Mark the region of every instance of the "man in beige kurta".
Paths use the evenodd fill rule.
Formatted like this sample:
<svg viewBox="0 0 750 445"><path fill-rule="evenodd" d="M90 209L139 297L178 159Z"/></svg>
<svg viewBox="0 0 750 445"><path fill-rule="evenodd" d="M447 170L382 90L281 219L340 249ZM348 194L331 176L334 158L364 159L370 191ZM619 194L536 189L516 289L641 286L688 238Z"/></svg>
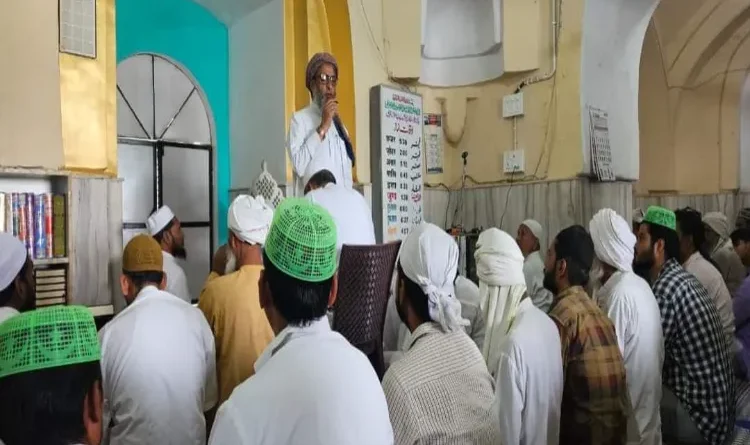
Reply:
<svg viewBox="0 0 750 445"><path fill-rule="evenodd" d="M229 211L229 243L218 250L214 260L213 269L207 280L199 300L199 305L212 329L216 341L217 373L219 388L219 406L230 396L235 387L254 374L254 364L273 338L274 334L260 305L258 281L262 270L262 247L272 219L273 211L265 203L262 197L256 198L241 194L231 205Z"/></svg>

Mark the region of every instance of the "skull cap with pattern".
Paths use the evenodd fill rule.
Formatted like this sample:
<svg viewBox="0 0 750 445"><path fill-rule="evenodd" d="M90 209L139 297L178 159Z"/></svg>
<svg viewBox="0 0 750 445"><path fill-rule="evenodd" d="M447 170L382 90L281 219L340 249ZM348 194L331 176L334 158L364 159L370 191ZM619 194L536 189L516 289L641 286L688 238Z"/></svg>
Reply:
<svg viewBox="0 0 750 445"><path fill-rule="evenodd" d="M126 246L123 253L122 264L123 270L129 272L163 272L163 257L160 245L154 238L145 234L139 234L131 239Z"/></svg>
<svg viewBox="0 0 750 445"><path fill-rule="evenodd" d="M23 313L13 317L0 324L0 378L18 374L40 370L99 361L100 357L100 346L93 314L84 306L52 306Z"/></svg>
<svg viewBox="0 0 750 445"><path fill-rule="evenodd" d="M336 256L337 228L330 214L324 208L305 199L289 197L283 200L276 209L264 248L266 255L272 264L285 274L305 282L321 282L331 278L336 272Z"/></svg>
<svg viewBox="0 0 750 445"><path fill-rule="evenodd" d="M665 227L676 231L676 217L674 211L658 206L649 206L644 216L642 221L648 223Z"/></svg>

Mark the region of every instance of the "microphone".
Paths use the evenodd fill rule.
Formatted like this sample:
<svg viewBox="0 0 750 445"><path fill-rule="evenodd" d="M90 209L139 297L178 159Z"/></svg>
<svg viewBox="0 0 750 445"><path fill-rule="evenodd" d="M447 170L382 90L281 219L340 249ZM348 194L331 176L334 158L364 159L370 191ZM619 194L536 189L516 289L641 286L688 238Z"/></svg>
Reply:
<svg viewBox="0 0 750 445"><path fill-rule="evenodd" d="M468 153L467 151L464 151L461 156L463 160L463 164L466 165L467 165L467 161Z"/></svg>
<svg viewBox="0 0 750 445"><path fill-rule="evenodd" d="M348 156L351 161L353 167L355 164L355 156L353 151L353 147L348 135L344 128L344 127L338 114L335 114L332 120L335 127L344 142Z"/></svg>

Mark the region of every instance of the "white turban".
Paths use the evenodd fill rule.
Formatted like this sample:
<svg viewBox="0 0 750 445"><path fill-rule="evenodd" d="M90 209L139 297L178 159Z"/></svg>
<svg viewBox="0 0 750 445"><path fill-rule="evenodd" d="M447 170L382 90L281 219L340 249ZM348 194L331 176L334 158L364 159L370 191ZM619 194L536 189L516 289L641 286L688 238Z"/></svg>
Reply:
<svg viewBox="0 0 750 445"><path fill-rule="evenodd" d="M515 240L507 233L496 228L490 228L480 234L477 241L475 255L477 274L479 280L480 306L486 321L486 329L482 352L491 374L495 376L498 369L500 345L509 331L521 300L526 292L526 283L523 271L524 257Z"/></svg>
<svg viewBox="0 0 750 445"><path fill-rule="evenodd" d="M233 234L245 243L264 245L273 217L273 209L267 204L262 196L254 197L247 195L238 195L229 207L228 216L228 225Z"/></svg>
<svg viewBox="0 0 750 445"><path fill-rule="evenodd" d="M605 208L598 211L593 217L589 224L589 230L593 243L596 256L601 262L613 267L619 271L626 272L632 271L632 265L636 240L631 227L625 220L612 209Z"/></svg>
<svg viewBox="0 0 750 445"><path fill-rule="evenodd" d="M730 236L730 232L728 220L724 214L720 212L710 212L705 214L703 218L703 223L707 225L723 239L728 239Z"/></svg>
<svg viewBox="0 0 750 445"><path fill-rule="evenodd" d="M20 240L11 234L0 231L0 290L4 290L13 282L20 272L28 257L28 253L26 248Z"/></svg>
<svg viewBox="0 0 750 445"><path fill-rule="evenodd" d="M399 263L405 276L418 285L428 298L428 309L432 321L437 322L445 332L462 329L469 324L468 320L463 319L461 315L461 305L455 294L453 282L456 276L459 252L458 247L454 239L444 231L432 224L422 223L414 228L407 236L402 243L399 255Z"/></svg>
<svg viewBox="0 0 750 445"><path fill-rule="evenodd" d="M477 275L480 280L491 286L509 286L525 284L525 278L523 272L524 257L516 242L508 233L496 228L490 228L481 233L478 238L474 255L476 262Z"/></svg>

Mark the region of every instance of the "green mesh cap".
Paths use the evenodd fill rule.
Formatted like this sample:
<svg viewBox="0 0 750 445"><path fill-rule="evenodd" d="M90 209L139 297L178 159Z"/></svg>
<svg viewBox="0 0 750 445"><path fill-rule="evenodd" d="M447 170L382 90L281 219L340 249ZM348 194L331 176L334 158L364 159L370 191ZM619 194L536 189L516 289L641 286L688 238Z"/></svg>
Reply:
<svg viewBox="0 0 750 445"><path fill-rule="evenodd" d="M676 230L676 217L674 211L658 206L649 206L643 218L642 222L663 226L672 230Z"/></svg>
<svg viewBox="0 0 750 445"><path fill-rule="evenodd" d="M273 220L266 239L265 252L272 264L282 272L297 279L308 282L321 282L331 278L336 272L336 259L337 229L332 217L324 208L305 199L289 197L283 200L275 210Z"/></svg>
<svg viewBox="0 0 750 445"><path fill-rule="evenodd" d="M82 306L53 306L20 314L0 324L0 378L27 372L96 361L100 360L100 347L95 323L92 315L88 309Z"/></svg>

